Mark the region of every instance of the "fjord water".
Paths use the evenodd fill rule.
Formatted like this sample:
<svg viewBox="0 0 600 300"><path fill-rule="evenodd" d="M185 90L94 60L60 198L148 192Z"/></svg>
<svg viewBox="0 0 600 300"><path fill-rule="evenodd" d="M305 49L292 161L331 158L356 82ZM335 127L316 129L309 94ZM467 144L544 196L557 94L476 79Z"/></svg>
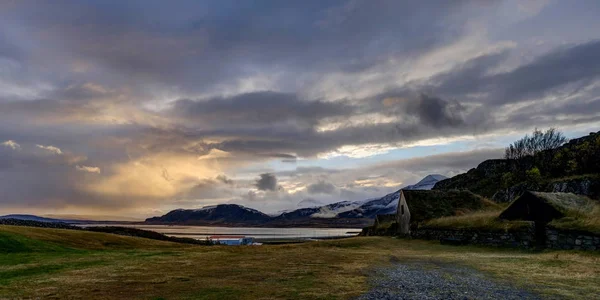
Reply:
<svg viewBox="0 0 600 300"><path fill-rule="evenodd" d="M293 240L302 239L322 239L348 237L357 235L362 229L346 228L263 228L241 227L216 227L198 226L172 225L114 224L109 225L112 226L130 227L162 233L168 236L202 239L215 235L236 236L244 236L253 237L258 240L293 239ZM94 226L108 226L105 224L86 224L85 227Z"/></svg>

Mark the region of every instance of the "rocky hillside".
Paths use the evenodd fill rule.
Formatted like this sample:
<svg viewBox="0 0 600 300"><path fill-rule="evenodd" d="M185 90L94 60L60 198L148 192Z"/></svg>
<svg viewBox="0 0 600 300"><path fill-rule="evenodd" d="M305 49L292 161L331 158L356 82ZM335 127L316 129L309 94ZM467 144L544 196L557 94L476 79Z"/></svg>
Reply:
<svg viewBox="0 0 600 300"><path fill-rule="evenodd" d="M466 173L460 174L451 178L437 182L433 188L435 190L467 189L476 194L478 194L488 198L492 198L494 194L502 189L502 175L510 171L510 166L508 161L502 159L486 160Z"/></svg>
<svg viewBox="0 0 600 300"><path fill-rule="evenodd" d="M487 160L465 173L438 182L433 189L438 190L461 189L467 189L475 193L491 199L497 202L510 202L527 190L550 192L571 192L588 196L596 199L600 199L600 133L591 133L586 136L572 140L557 149L541 152L518 161L499 159Z"/></svg>

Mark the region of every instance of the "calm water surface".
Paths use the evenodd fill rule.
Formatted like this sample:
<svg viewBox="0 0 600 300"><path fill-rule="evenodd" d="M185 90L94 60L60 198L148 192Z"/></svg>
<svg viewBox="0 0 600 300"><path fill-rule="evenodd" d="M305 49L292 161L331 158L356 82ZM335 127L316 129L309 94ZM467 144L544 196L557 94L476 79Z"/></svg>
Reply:
<svg viewBox="0 0 600 300"><path fill-rule="evenodd" d="M171 225L143 225L121 224L86 224L85 227L92 226L115 226L130 227L158 232L169 236L202 239L214 235L241 235L255 238L256 239L320 239L329 238L348 237L357 235L361 229L345 228L267 228L233 227L218 227Z"/></svg>

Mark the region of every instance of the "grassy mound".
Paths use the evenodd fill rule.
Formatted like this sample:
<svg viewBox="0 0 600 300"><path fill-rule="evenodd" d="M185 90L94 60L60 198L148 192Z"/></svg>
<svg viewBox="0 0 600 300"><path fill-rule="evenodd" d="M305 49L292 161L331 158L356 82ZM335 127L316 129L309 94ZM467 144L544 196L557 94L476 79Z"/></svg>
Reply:
<svg viewBox="0 0 600 300"><path fill-rule="evenodd" d="M130 237L104 233L91 232L80 230L59 229L13 226L0 226L0 253L33 252L63 251L68 250L102 250L152 248L161 248L178 247L173 243L141 238Z"/></svg>

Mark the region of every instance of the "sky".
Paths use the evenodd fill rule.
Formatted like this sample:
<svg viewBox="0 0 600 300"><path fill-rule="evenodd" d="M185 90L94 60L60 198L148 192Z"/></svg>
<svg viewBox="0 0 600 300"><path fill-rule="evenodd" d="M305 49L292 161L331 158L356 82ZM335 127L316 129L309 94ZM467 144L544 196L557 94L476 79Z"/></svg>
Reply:
<svg viewBox="0 0 600 300"><path fill-rule="evenodd" d="M387 1L383 0L305 1L49 1L0 1L0 214L17 213L141 219L179 208L195 208L222 203L240 204L269 213L310 205L378 198L433 173L451 176L467 171L486 159L502 158L504 146L534 129L556 127L570 137L581 136L600 128L600 4L596 0L467 1Z"/></svg>

